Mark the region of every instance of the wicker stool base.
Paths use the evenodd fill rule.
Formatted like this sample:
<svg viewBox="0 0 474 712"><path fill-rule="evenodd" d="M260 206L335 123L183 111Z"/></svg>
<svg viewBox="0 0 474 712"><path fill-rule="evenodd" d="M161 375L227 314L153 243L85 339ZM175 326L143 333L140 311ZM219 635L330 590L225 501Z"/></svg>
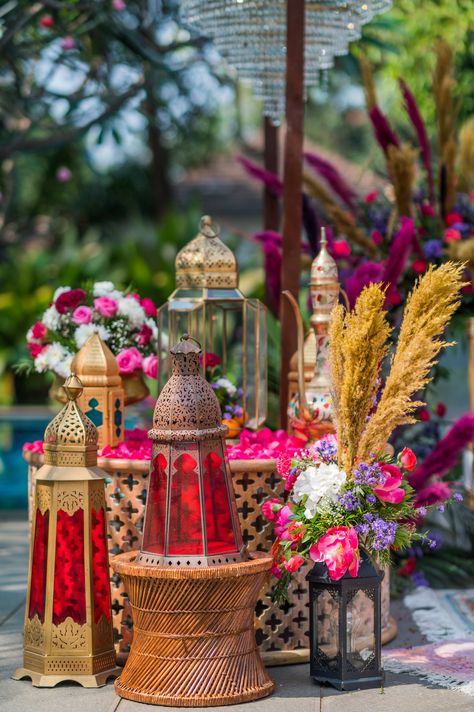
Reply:
<svg viewBox="0 0 474 712"><path fill-rule="evenodd" d="M143 703L180 707L216 706L242 703L269 695L275 688L262 662L256 645L254 631L254 607L272 564L272 558L266 554L255 553L249 561L236 564L203 568L172 569L134 563L136 552L128 552L112 559L112 567L123 578L130 600L134 625L134 636L129 658L115 686L116 692L122 697Z"/></svg>

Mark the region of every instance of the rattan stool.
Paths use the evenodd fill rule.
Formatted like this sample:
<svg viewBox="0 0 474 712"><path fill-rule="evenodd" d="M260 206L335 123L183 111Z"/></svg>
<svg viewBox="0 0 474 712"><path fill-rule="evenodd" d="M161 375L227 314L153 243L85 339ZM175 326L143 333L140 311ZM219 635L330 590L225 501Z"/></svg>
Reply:
<svg viewBox="0 0 474 712"><path fill-rule="evenodd" d="M242 703L269 695L275 688L262 663L255 641L254 624L254 607L272 564L272 558L267 554L256 553L246 562L208 567L167 568L134 563L136 552L128 552L112 559L112 567L123 578L130 600L134 625L134 636L130 654L122 674L115 684L116 692L122 697L144 703L182 707L216 706Z"/></svg>

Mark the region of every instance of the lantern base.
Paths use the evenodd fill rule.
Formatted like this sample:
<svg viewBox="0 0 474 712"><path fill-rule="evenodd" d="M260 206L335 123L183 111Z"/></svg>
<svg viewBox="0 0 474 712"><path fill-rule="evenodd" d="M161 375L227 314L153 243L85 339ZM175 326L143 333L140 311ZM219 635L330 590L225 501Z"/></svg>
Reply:
<svg viewBox="0 0 474 712"><path fill-rule="evenodd" d="M351 691L383 687L385 677L382 671L382 674L377 676L366 678L362 678L350 680L331 679L330 677L323 676L310 675L315 683L329 685L340 691Z"/></svg>
<svg viewBox="0 0 474 712"><path fill-rule="evenodd" d="M112 669L89 675L75 675L71 674L57 675L52 675L44 674L23 668L19 668L10 676L14 680L21 680L29 677L33 686L49 688L54 687L58 684L65 681L76 682L86 688L98 688L104 686L110 678L115 678L119 676L122 668L114 667Z"/></svg>
<svg viewBox="0 0 474 712"><path fill-rule="evenodd" d="M128 660L115 686L118 695L127 699L150 704L180 707L217 706L241 703L265 697L273 691L274 686L265 669L256 646L253 617L255 604L272 565L272 557L262 553L253 554L251 559L240 563L202 568L176 569L135 563L136 552L128 552L111 559L112 568L124 579L131 605L134 624L134 640Z"/></svg>

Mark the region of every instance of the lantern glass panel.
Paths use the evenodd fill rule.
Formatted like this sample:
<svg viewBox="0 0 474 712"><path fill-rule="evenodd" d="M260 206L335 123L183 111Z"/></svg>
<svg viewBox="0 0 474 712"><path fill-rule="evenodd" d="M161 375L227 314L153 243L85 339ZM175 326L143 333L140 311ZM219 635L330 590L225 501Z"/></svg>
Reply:
<svg viewBox="0 0 474 712"><path fill-rule="evenodd" d="M147 498L147 504L142 547L143 551L161 555L164 555L166 514L167 496L169 455L168 446L155 445L153 452L152 470L150 476L149 488Z"/></svg>
<svg viewBox="0 0 474 712"><path fill-rule="evenodd" d="M168 524L168 545L166 555L174 556L186 554L191 555L204 555L204 545L202 533L202 522L199 479L199 458L198 445L194 443L181 443L172 447L171 466L170 498Z"/></svg>
<svg viewBox="0 0 474 712"><path fill-rule="evenodd" d="M221 441L212 442L203 445L203 477L204 501L206 521L207 555L232 552L236 550L236 546L229 492L225 468L225 460Z"/></svg>
<svg viewBox="0 0 474 712"><path fill-rule="evenodd" d="M46 576L48 552L49 519L50 513L48 509L43 513L37 508L35 520L35 529L31 570L30 594L28 616L31 620L36 613L40 621L44 624L46 583Z"/></svg>
<svg viewBox="0 0 474 712"><path fill-rule="evenodd" d="M65 510L58 510L56 524L56 542L53 605L53 625L60 625L68 616L76 623L80 625L86 623L87 616L86 601L85 578L84 541L84 510L78 508L71 516Z"/></svg>
<svg viewBox="0 0 474 712"><path fill-rule="evenodd" d="M373 594L372 590L360 590L349 591L346 613L346 640L347 662L354 670L360 672L367 668L374 659L375 655L375 616Z"/></svg>
<svg viewBox="0 0 474 712"><path fill-rule="evenodd" d="M316 592L315 605L315 619L317 622L316 632L317 640L317 661L320 666L329 670L337 671L340 664L340 643L339 636L340 598L338 590L327 589L323 589Z"/></svg>

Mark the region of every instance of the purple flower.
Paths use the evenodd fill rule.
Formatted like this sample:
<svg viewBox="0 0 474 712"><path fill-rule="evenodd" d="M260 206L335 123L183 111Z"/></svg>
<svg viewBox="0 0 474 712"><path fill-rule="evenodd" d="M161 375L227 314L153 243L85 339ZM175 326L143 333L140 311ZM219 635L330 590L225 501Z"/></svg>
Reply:
<svg viewBox="0 0 474 712"><path fill-rule="evenodd" d="M369 504L374 504L376 503L376 499L375 495L369 494L366 498L366 502Z"/></svg>
<svg viewBox="0 0 474 712"><path fill-rule="evenodd" d="M431 532L428 536L429 540L428 545L430 549L435 550L440 548L443 542L443 538L441 534L438 532Z"/></svg>
<svg viewBox="0 0 474 712"><path fill-rule="evenodd" d="M415 587L426 587L430 586L425 576L422 572L414 572L411 576L411 580Z"/></svg>
<svg viewBox="0 0 474 712"><path fill-rule="evenodd" d="M443 513L445 510L445 506L442 504L437 507L437 508L439 512Z"/></svg>
<svg viewBox="0 0 474 712"><path fill-rule="evenodd" d="M355 529L358 533L366 534L369 532L369 528L370 529L368 524L359 524L354 527Z"/></svg>
<svg viewBox="0 0 474 712"><path fill-rule="evenodd" d="M365 513L364 516L365 521L370 522L372 522L375 516L369 513Z"/></svg>
<svg viewBox="0 0 474 712"><path fill-rule="evenodd" d="M378 464L374 464L370 465L362 462L357 468L352 471L353 477L356 484L375 486L379 484L384 484L385 480L385 477Z"/></svg>
<svg viewBox="0 0 474 712"><path fill-rule="evenodd" d="M337 499L346 511L352 511L357 508L361 507L361 504L355 495L351 491L347 491L344 495L338 495Z"/></svg>
<svg viewBox="0 0 474 712"><path fill-rule="evenodd" d="M422 506L417 509L417 514L422 517L425 517L427 512L427 508L423 506Z"/></svg>
<svg viewBox="0 0 474 712"><path fill-rule="evenodd" d="M396 531L398 526L396 522L386 521L378 517L371 522L371 530L374 536L372 547L375 551L379 551L383 549L388 549L394 542Z"/></svg>
<svg viewBox="0 0 474 712"><path fill-rule="evenodd" d="M323 439L318 442L314 445L313 450L323 463L328 464L332 462L336 459L337 455L337 446L332 442L327 439Z"/></svg>
<svg viewBox="0 0 474 712"><path fill-rule="evenodd" d="M438 259L442 258L443 254L443 244L441 240L431 239L426 242L423 247L424 254L427 259L432 261Z"/></svg>
<svg viewBox="0 0 474 712"><path fill-rule="evenodd" d="M457 492L453 494L453 500L457 502L459 502L463 501L463 497L461 493Z"/></svg>

